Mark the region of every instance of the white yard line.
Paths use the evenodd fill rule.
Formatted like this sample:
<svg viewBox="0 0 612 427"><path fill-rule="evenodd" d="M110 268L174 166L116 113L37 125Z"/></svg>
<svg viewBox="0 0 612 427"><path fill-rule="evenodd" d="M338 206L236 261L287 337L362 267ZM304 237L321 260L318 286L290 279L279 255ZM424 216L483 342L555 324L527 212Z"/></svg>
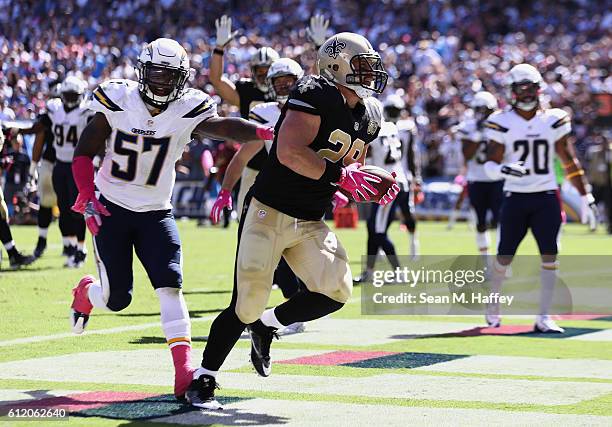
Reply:
<svg viewBox="0 0 612 427"><path fill-rule="evenodd" d="M27 344L57 340L67 338L75 337L76 335L72 333L61 333L59 334L50 335L27 337L19 338L10 340L0 341L0 347L4 347L16 345ZM158 326L160 326L160 321L154 322L125 326L104 329L90 330L85 331L87 335L104 335L143 330ZM206 322L214 319L216 315L192 319L191 323Z"/></svg>

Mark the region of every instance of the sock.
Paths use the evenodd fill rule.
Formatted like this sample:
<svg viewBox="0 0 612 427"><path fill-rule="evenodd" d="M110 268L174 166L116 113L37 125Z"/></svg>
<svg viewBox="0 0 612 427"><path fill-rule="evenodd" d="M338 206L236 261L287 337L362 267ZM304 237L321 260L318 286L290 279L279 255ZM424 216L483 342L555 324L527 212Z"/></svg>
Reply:
<svg viewBox="0 0 612 427"><path fill-rule="evenodd" d="M66 247L71 245L70 237L64 236L62 238L63 247L64 246Z"/></svg>
<svg viewBox="0 0 612 427"><path fill-rule="evenodd" d="M10 242L4 243L4 246L7 251L8 252L15 247L15 244L13 240L8 241Z"/></svg>
<svg viewBox="0 0 612 427"><path fill-rule="evenodd" d="M0 241L5 244L5 248L7 243L12 243L13 240L10 228L7 221L5 219L1 218L0 219Z"/></svg>
<svg viewBox="0 0 612 427"><path fill-rule="evenodd" d="M496 259L493 263L493 270L490 282L491 294L495 294L499 295L504 281L506 277L507 266L500 264ZM499 315L500 308L499 304L489 304L487 307L487 313L494 315Z"/></svg>
<svg viewBox="0 0 612 427"><path fill-rule="evenodd" d="M412 258L413 257L420 255L420 243L416 232L409 232L410 246L410 250Z"/></svg>
<svg viewBox="0 0 612 427"><path fill-rule="evenodd" d="M40 206L39 208L38 217L38 221L39 231L42 227L42 229L47 229L52 219L52 208L50 207L46 207ZM45 236L43 237L46 237L46 233Z"/></svg>
<svg viewBox="0 0 612 427"><path fill-rule="evenodd" d="M39 236L39 237L46 240L48 232L48 228L44 228L40 227L38 228Z"/></svg>
<svg viewBox="0 0 612 427"><path fill-rule="evenodd" d="M86 251L85 242L83 241L77 243L77 249L82 252L85 253L86 253Z"/></svg>
<svg viewBox="0 0 612 427"><path fill-rule="evenodd" d="M477 232L476 237L476 242L481 255L488 255L488 249L490 245L490 237L488 231L483 231L485 232Z"/></svg>
<svg viewBox="0 0 612 427"><path fill-rule="evenodd" d="M197 379L202 375L207 375L216 378L218 371L214 371L206 369L207 368L200 367L195 370L193 374L193 379Z"/></svg>
<svg viewBox="0 0 612 427"><path fill-rule="evenodd" d="M68 237L69 241L69 246L73 246L76 247L78 242L76 236L70 236Z"/></svg>
<svg viewBox="0 0 612 427"><path fill-rule="evenodd" d="M208 372L216 373L220 368L228 355L240 337L247 325L242 323L236 313L233 303L216 317L211 326L207 342L203 353L203 357L201 366ZM207 373L209 375L214 375Z"/></svg>
<svg viewBox="0 0 612 427"><path fill-rule="evenodd" d="M275 314L278 321L283 325L289 325L296 322L304 322L314 320L323 317L336 311L343 307L344 304L336 301L322 294L305 290L299 292L287 301L275 308Z"/></svg>
<svg viewBox="0 0 612 427"><path fill-rule="evenodd" d="M540 308L539 315L548 315L552 304L557 278L557 274L558 262L546 262L541 265L540 277L541 279Z"/></svg>
<svg viewBox="0 0 612 427"><path fill-rule="evenodd" d="M272 308L270 309L265 310L260 319L263 324L269 327L273 327L277 329L281 329L288 325L284 325L278 320L274 311L276 309Z"/></svg>
<svg viewBox="0 0 612 427"><path fill-rule="evenodd" d="M95 281L89 286L88 291L88 296L90 301L95 308L101 309L107 311L111 311L107 306L107 301L103 294L103 290L100 281Z"/></svg>
<svg viewBox="0 0 612 427"><path fill-rule="evenodd" d="M162 328L171 352L172 357L175 370L175 395L180 395L184 394L192 379L191 355L191 324L189 318L189 314L182 293L179 288L164 287L156 289L160 304L160 309Z"/></svg>
<svg viewBox="0 0 612 427"><path fill-rule="evenodd" d="M450 214L448 223L447 228L450 229L455 225L458 213L458 210L453 209Z"/></svg>

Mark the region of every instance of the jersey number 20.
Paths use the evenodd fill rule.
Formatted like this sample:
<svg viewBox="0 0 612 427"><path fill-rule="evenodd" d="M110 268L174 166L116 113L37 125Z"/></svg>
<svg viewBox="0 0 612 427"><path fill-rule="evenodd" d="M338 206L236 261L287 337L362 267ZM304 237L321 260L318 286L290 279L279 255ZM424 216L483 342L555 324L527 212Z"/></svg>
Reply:
<svg viewBox="0 0 612 427"><path fill-rule="evenodd" d="M124 133L118 130L117 132L113 147L116 154L127 157L127 166L123 169L117 162L113 161L111 169L111 174L115 177L127 181L133 181L136 176L137 166L139 151L125 146L124 143L137 144L139 138L143 138L143 145L142 154L152 150L153 146L159 147L150 172L145 185L156 185L169 147L170 137L160 138L155 138Z"/></svg>
<svg viewBox="0 0 612 427"><path fill-rule="evenodd" d="M544 175L549 173L549 145L547 140L543 139L537 139L533 140L518 140L513 143L514 152L521 151L521 155L518 161L525 162L529 156L530 152L532 152L533 164L533 172L537 175ZM527 168L527 176L532 172Z"/></svg>

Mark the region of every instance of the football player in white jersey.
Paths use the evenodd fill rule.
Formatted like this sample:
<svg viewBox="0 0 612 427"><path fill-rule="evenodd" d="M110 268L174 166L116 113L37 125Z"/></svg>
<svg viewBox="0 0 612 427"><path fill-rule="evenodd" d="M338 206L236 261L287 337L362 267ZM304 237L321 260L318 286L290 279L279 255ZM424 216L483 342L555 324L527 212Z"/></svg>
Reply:
<svg viewBox="0 0 612 427"><path fill-rule="evenodd" d="M477 216L477 226L476 241L480 254L487 256L490 243L490 237L488 232L487 217L489 211L492 215L492 228L497 227L499 211L503 197L503 180L493 180L485 172L484 165L487 160L487 141L484 135L483 123L498 107L497 100L490 92L483 91L476 93L470 104L474 116L460 123L458 129L458 133L461 139L463 155L466 163L469 200Z"/></svg>
<svg viewBox="0 0 612 427"><path fill-rule="evenodd" d="M538 70L528 64L518 64L509 71L509 75L512 109L492 114L484 124L486 136L490 144L488 159L484 166L487 175L494 180L504 179L504 198L500 214L500 229L497 256L491 280L492 293L499 293L509 265L528 229L530 228L538 245L542 260L540 275L541 283L540 309L535 324L535 331L558 333L565 332L549 317L557 275L557 238L562 221L560 201L553 162L556 153L559 157L566 172L566 176L582 196L582 214L584 223L595 215L596 209L593 196L587 191L588 186L583 170L567 140L571 130L571 120L567 112L558 108L546 109L540 107L539 95L542 78ZM500 325L499 305L490 305L487 310L486 320L489 325L496 327Z"/></svg>
<svg viewBox="0 0 612 427"><path fill-rule="evenodd" d="M393 269L400 267L395 248L387 233L389 227L395 217L395 209L400 202L400 196L401 192L408 193L408 181L404 173L403 160L404 149L397 125L391 121L383 120L378 137L370 143L367 156L368 164L382 168L393 174L400 189L400 192L394 202L386 205L380 205L376 203L371 204L367 224L368 237L367 242L367 258L365 270L352 281L356 284L371 281L378 252L381 248L386 255Z"/></svg>
<svg viewBox="0 0 612 427"><path fill-rule="evenodd" d="M19 132L23 134L34 133L41 134L47 131L51 132L53 136L53 145L56 156L52 174L52 181L60 213L59 225L62 232L64 247L64 254L68 257L65 266L78 268L84 264L86 258L85 239L85 223L83 217L71 210L71 206L75 203L78 192L72 175L71 166L76 145L83 130L93 115L92 111L88 109L88 102L85 98L86 83L77 77L69 76L60 84L59 91L60 96L49 99L46 108L46 114L41 115L32 127Z"/></svg>
<svg viewBox="0 0 612 427"><path fill-rule="evenodd" d="M102 84L94 91L90 108L97 113L83 132L76 148L72 167L79 194L73 209L85 215L87 225L92 233L99 276L98 280L91 276L84 276L74 289L71 318L74 332L82 334L93 308L115 312L125 309L131 302L133 285L132 254L134 249L145 269L160 301L162 328L171 351L175 368L175 396L180 400L193 377L190 359L190 321L182 293L182 265L181 246L170 200L175 180L175 164L194 134L219 139L232 139L242 142L272 138L274 131L239 118L222 118L217 116L216 104L208 95L198 90L184 88L190 74L189 59L183 47L174 40L162 38L145 45L137 61L138 82L129 80L112 80ZM106 153L95 182L100 194L95 194L93 157L106 146Z"/></svg>

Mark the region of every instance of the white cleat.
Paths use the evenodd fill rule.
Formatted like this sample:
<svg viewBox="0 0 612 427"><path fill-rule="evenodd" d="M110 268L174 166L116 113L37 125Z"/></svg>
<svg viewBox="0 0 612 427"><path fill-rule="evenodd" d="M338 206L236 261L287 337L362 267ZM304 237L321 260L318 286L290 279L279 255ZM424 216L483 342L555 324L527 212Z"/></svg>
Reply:
<svg viewBox="0 0 612 427"><path fill-rule="evenodd" d="M289 335L301 333L305 331L305 326L303 322L296 322L287 326L279 332L279 335Z"/></svg>
<svg viewBox="0 0 612 427"><path fill-rule="evenodd" d="M547 333L563 333L566 331L559 326L547 315L537 315L534 327L534 332Z"/></svg>
<svg viewBox="0 0 612 427"><path fill-rule="evenodd" d="M495 328L497 328L501 326L501 316L498 314L486 314L485 317L488 327Z"/></svg>

